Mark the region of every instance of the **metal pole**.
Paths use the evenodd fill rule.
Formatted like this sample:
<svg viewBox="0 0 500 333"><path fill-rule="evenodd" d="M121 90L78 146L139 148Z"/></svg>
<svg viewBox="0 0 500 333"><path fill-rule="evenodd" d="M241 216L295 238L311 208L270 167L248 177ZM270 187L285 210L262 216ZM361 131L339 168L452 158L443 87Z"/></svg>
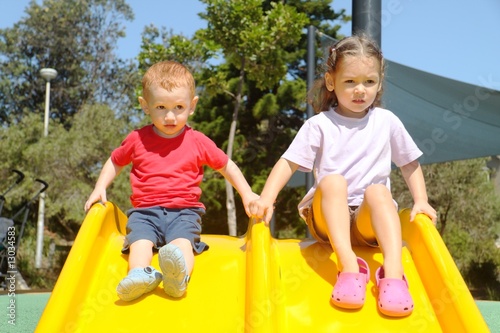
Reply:
<svg viewBox="0 0 500 333"><path fill-rule="evenodd" d="M316 30L314 26L310 25L308 28L307 49L307 92L312 88L314 84L316 63L315 40L315 36ZM305 180L306 192L313 186L314 180L312 171L305 173ZM307 103L307 108L306 110L307 114L307 118L313 117L314 113L313 108L311 104ZM311 237L309 229L307 227L307 237L310 238Z"/></svg>
<svg viewBox="0 0 500 333"><path fill-rule="evenodd" d="M307 90L309 91L312 87L314 83L316 62L315 47L315 34L316 30L314 26L310 25L308 28L307 49ZM313 117L314 113L312 106L308 102L307 107L307 118Z"/></svg>
<svg viewBox="0 0 500 333"><path fill-rule="evenodd" d="M37 240L36 244L35 265L36 268L42 268L43 237L44 231L45 201L45 192L41 192L39 199L39 205L37 227ZM48 137L49 111L50 113L50 81L57 76L57 71L53 69L49 68L45 68L40 71L41 76L46 80L46 95L45 102L44 125L44 129L43 136Z"/></svg>
<svg viewBox="0 0 500 333"><path fill-rule="evenodd" d="M308 28L307 49L307 92L313 87L315 75L316 56L315 53L315 32L316 30L314 26L310 25ZM312 187L313 183L313 173L309 172L305 174L306 178L306 192ZM308 103L306 111L307 113L307 118L314 116L314 111L312 105Z"/></svg>
<svg viewBox="0 0 500 333"><path fill-rule="evenodd" d="M352 0L352 35L364 33L370 37L381 47L381 0Z"/></svg>
<svg viewBox="0 0 500 333"><path fill-rule="evenodd" d="M44 122L44 137L47 137L48 135L49 114L50 102L50 80L47 80L46 83L46 96L45 103Z"/></svg>

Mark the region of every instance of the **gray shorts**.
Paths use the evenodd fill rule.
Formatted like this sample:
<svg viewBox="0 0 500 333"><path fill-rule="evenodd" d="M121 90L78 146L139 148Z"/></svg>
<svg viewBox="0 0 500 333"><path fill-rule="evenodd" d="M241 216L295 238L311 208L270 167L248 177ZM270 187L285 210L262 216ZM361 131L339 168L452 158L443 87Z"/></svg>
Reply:
<svg viewBox="0 0 500 333"><path fill-rule="evenodd" d="M201 208L170 209L162 207L151 207L149 208L135 208L127 211L128 220L126 228L126 235L122 251L122 253L128 253L130 245L136 241L141 240L150 240L154 245L154 250L157 250L177 238L183 238L190 241L194 251L198 254L208 249L208 245L200 241L201 227L201 217L206 211Z"/></svg>

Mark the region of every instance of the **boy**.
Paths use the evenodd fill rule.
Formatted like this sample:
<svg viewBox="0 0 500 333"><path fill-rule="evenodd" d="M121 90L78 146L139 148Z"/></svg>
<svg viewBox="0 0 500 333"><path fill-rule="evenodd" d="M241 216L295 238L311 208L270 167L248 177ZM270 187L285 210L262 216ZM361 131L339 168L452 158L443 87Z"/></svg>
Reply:
<svg viewBox="0 0 500 333"><path fill-rule="evenodd" d="M131 301L155 289L163 279L164 291L171 297L180 297L185 293L194 264L194 251L199 254L209 247L200 241L201 225L201 217L205 210L204 205L199 201L201 190L199 186L203 177L203 165L207 165L221 173L236 189L241 196L247 213L249 203L259 197L253 192L236 164L206 136L187 125L188 117L194 113L198 98L195 94L195 84L193 76L185 66L172 61L164 61L155 64L148 69L142 80L143 95L138 98L144 112L151 117L152 123L129 134L118 148L114 150L102 170L94 189L85 205L86 212L97 201L106 202L106 189L125 166L132 162L130 178L132 190L131 201L134 208L127 212L128 219L126 236L122 253L129 253L129 274L118 284L117 293L121 300ZM151 266L153 248L158 250L159 263L163 275Z"/></svg>

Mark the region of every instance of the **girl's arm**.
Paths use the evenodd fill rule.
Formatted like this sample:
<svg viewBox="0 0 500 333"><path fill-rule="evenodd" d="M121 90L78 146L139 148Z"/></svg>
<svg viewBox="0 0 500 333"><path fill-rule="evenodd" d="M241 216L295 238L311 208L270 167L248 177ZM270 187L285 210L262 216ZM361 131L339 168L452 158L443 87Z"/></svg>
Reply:
<svg viewBox="0 0 500 333"><path fill-rule="evenodd" d="M405 165L400 168L403 176L412 196L414 201L414 205L411 212L410 217L410 221L413 221L415 217L418 213L424 213L431 219L434 224L436 224L437 215L435 210L429 205L423 173L419 162L416 160Z"/></svg>
<svg viewBox="0 0 500 333"><path fill-rule="evenodd" d="M223 175L226 180L230 182L233 187L237 190L241 197L243 202L246 213L250 218L249 206L250 202L259 198L259 196L253 192L251 188L238 166L229 158L228 162L224 168L216 170Z"/></svg>
<svg viewBox="0 0 500 333"><path fill-rule="evenodd" d="M104 203L107 203L106 192L107 187L111 184L114 179L121 171L124 167L115 165L109 157L102 169L93 191L85 204L85 211L88 211L94 203L100 200Z"/></svg>
<svg viewBox="0 0 500 333"><path fill-rule="evenodd" d="M263 190L259 199L250 203L250 211L253 215L263 219L266 224L268 224L272 217L274 209L274 203L280 191L287 183L293 174L298 169L298 165L281 157L273 168L266 182Z"/></svg>

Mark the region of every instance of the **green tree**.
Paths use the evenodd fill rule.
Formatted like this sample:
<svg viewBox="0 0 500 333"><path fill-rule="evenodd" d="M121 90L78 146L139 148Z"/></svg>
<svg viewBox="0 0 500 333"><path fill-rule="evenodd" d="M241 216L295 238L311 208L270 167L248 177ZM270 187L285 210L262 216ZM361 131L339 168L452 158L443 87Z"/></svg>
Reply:
<svg viewBox="0 0 500 333"><path fill-rule="evenodd" d="M48 203L45 215L49 218L48 229L52 232L59 232L60 236L69 239L74 239L84 217L83 204L92 190L102 165L109 156L110 152L120 143L121 138L116 135L116 128L123 129L127 127L124 121L116 118L114 111L106 105L89 105L84 107L72 118L73 126L68 131L60 124L54 124L48 136L42 139L43 125L35 114L28 115L19 122L7 128L0 128L0 148L4 157L0 163L0 169L5 170L16 168L23 171L29 181L24 181L17 194L21 195L21 200L8 201L9 205L21 205L22 199L34 191L32 180L39 177L50 185L46 193ZM123 183L114 184L110 191L112 197L123 207L127 207L129 197L122 195L113 195L113 188L123 188L129 185L126 176L121 178ZM15 165L10 161L16 161Z"/></svg>
<svg viewBox="0 0 500 333"><path fill-rule="evenodd" d="M73 240L84 217L83 205L94 185L102 165L136 119L137 111L129 112L133 105L135 84L139 81L136 67L132 62L119 59L114 52L118 39L124 36L124 21L133 19L133 13L124 0L44 0L31 2L25 10L25 16L11 28L0 29L0 71L2 75L0 82L0 149L2 156L0 169L4 173L14 168L26 173L26 180L10 196L2 213L9 217L39 186L33 179L38 178L45 180L49 185L46 195L46 231L52 239L57 238ZM45 67L55 68L58 72L57 78L51 81L51 90L49 135L43 138L43 120L45 101L45 82L38 72ZM129 190L127 176L120 176L109 191L113 199L123 207L127 207ZM33 223L29 223L22 244L35 246L30 238L35 230ZM44 286L45 273L35 271L32 276L40 276L38 284ZM23 264L28 270L32 265L32 255L26 255ZM32 209L29 221L36 220L36 209ZM19 253L30 253L31 248L22 247Z"/></svg>
<svg viewBox="0 0 500 333"><path fill-rule="evenodd" d="M38 71L43 67L55 68L59 74L52 82L51 97L51 118L61 123L67 128L71 127L72 116L77 113L82 105L95 102L108 103L119 111L128 105L133 95L133 87L135 83L135 71L132 63L126 63L116 57L113 51L116 47L117 40L125 34L122 21L133 19L133 13L124 0L46 0L41 4L33 0L25 10L26 16L12 27L0 30L0 65L2 76L0 83L0 120L4 125L19 121L28 114L34 112L42 116L44 109L45 84Z"/></svg>
<svg viewBox="0 0 500 333"><path fill-rule="evenodd" d="M83 205L92 189L102 165L109 155L110 151L120 143L120 138L115 133L117 128L126 128L124 121L116 118L114 111L106 105L88 105L74 116L72 129L67 130L60 124L53 125L49 136L40 140L43 129L43 125L36 114L28 115L8 128L0 127L0 150L3 156L0 166L0 170L6 171L13 167L11 162L15 161L15 167L25 173L25 180L9 194L2 216L11 216L23 206L26 199L30 198L40 187L33 179L40 178L49 184L46 199L47 204L45 214L47 218L46 232L52 236L45 238L44 256L47 260L48 243L54 242L63 244L74 239L85 216ZM35 243L35 224L29 221L36 221L37 208L33 205L29 216L25 234L21 241L19 253L20 270L30 285L49 289L54 282L61 266L53 267L48 270L32 271ZM130 192L126 170L123 175L119 175L108 191L109 197L121 207L130 205L127 194ZM19 224L22 220L22 215L15 221ZM46 259L42 267L47 267L48 263Z"/></svg>
<svg viewBox="0 0 500 333"><path fill-rule="evenodd" d="M46 217L55 224L80 224L83 219L82 199L89 194L102 164L127 131L127 126L135 120L137 112L129 112L135 99L134 89L139 79L134 65L117 58L114 52L118 38L124 36L123 20L132 20L134 14L124 0L45 0L41 5L32 0L26 10L26 16L12 28L0 30L0 60L2 76L0 83L0 118L2 122L2 152L5 156L0 163L3 169L17 168L30 175L50 181ZM58 76L52 81L50 107L51 113L48 138L43 138L41 130L45 100L45 84L38 72L43 67L57 68ZM85 123L74 128L75 121Z"/></svg>
<svg viewBox="0 0 500 333"><path fill-rule="evenodd" d="M308 21L306 15L297 12L295 8L278 2L271 2L268 10L264 10L261 0L246 1L242 0L228 2L221 0L204 0L208 12L201 16L208 21L208 27L204 33L206 39L211 40L220 45L226 60L240 72L236 83L237 87L235 93L223 88L223 93L228 93L234 100L234 105L227 147L227 155L232 159L235 136L239 113L243 97L243 89L245 82L245 74L261 89L268 89L274 86L285 77L287 70L286 62L287 56L286 48L297 44L301 36L301 31ZM237 235L236 209L234 199L234 193L232 185L226 180L226 193L227 221L230 235ZM272 99L274 95L269 95L268 99Z"/></svg>
<svg viewBox="0 0 500 333"><path fill-rule="evenodd" d="M489 178L489 172L486 166L487 158L474 159L426 165L422 167L425 175L429 201L438 213L438 219L437 228L462 274L469 282L471 286L482 287L494 284L497 291L495 297L500 300L499 288L500 280L495 281L495 276L500 276L500 250L496 247L495 242L500 225L500 199L495 193L493 185ZM413 202L399 171L395 171L391 177L393 192L400 207L411 207ZM489 275L484 270L483 264L490 269ZM483 276L476 273L483 268Z"/></svg>
<svg viewBox="0 0 500 333"><path fill-rule="evenodd" d="M144 28L142 35L141 51L138 56L140 73L143 74L152 65L157 62L167 59L176 61L185 65L190 68L195 76L205 65L208 60L216 56L216 47L210 43L201 42L197 37L189 38L182 35L175 35L172 31L168 31L163 27L159 28L151 25ZM140 89L140 83L136 86ZM196 35L200 34L197 31Z"/></svg>

